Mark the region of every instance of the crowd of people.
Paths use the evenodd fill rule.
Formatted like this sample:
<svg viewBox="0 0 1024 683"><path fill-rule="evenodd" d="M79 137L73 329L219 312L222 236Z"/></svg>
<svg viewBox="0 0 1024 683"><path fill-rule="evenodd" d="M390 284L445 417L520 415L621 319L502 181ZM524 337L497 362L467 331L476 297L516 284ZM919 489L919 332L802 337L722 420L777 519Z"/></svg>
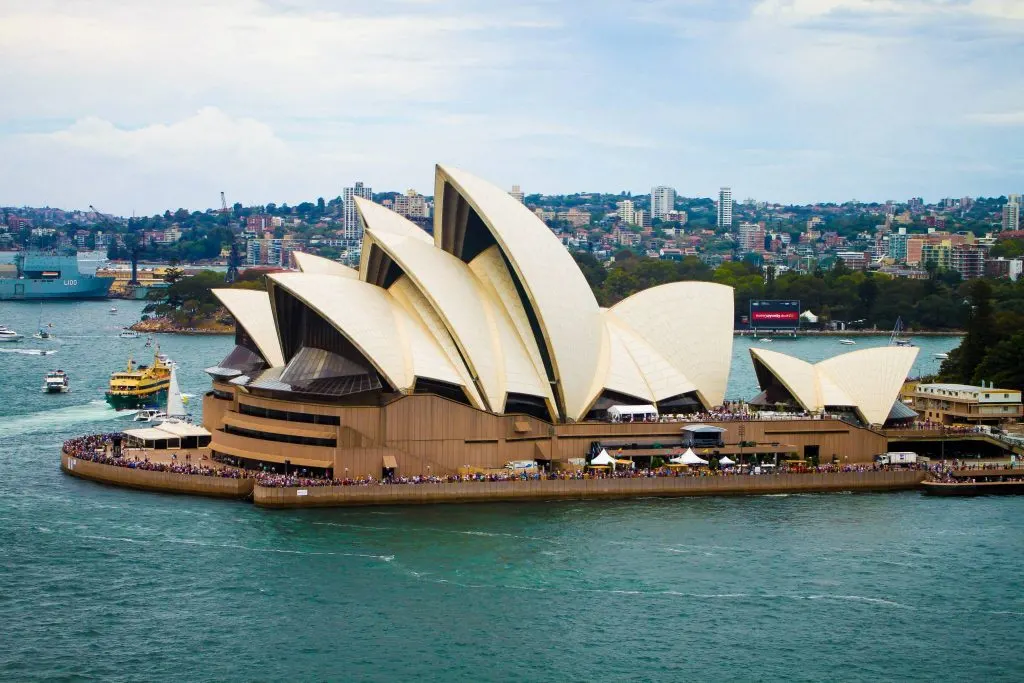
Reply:
<svg viewBox="0 0 1024 683"><path fill-rule="evenodd" d="M169 463L151 461L148 457L131 456L125 453L116 454L114 444L119 434L111 433L82 436L65 442L64 450L69 456L102 464L141 470L229 478L254 478L259 486L278 488L340 486L408 485L454 483L559 480L580 480L701 477L768 476L783 474L816 474L913 470L927 472L931 478L942 481L951 480L953 471L967 469L999 469L1007 467L1002 464L977 464L956 460L933 463L912 463L900 466L876 463L847 464L833 463L814 465L802 463L758 466L700 467L693 468L663 467L636 468L624 466L613 469L588 468L554 471L531 470L478 472L442 475L420 474L410 476L376 477L371 475L337 478L329 476L317 476L306 470L284 474L268 470L256 471L233 467L218 467L204 462L193 462L189 455L179 458L173 453Z"/></svg>
<svg viewBox="0 0 1024 683"><path fill-rule="evenodd" d="M64 443L64 452L76 458L101 464L140 470L238 479L248 476L244 471L230 468L216 468L200 462L192 462L189 454L180 459L172 452L170 463L154 462L147 457L131 456L124 452L117 456L112 449L116 439L120 439L121 435L116 433L106 434L90 435L69 440Z"/></svg>

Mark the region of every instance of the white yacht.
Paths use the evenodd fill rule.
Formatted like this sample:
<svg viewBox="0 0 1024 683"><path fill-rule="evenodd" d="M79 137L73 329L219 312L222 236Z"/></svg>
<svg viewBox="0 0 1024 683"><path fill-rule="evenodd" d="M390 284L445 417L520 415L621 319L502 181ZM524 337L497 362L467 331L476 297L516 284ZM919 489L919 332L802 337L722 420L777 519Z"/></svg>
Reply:
<svg viewBox="0 0 1024 683"><path fill-rule="evenodd" d="M845 345L854 345L857 343L856 342L850 339L844 339L839 339L839 343Z"/></svg>
<svg viewBox="0 0 1024 683"><path fill-rule="evenodd" d="M945 360L949 358L949 354L944 352L938 352L934 354L935 359Z"/></svg>
<svg viewBox="0 0 1024 683"><path fill-rule="evenodd" d="M761 343L771 343L773 340L770 338L764 337L766 338L761 338L757 340Z"/></svg>
<svg viewBox="0 0 1024 683"><path fill-rule="evenodd" d="M176 370L175 366L171 366L171 374L168 392L166 412L155 408L150 408L139 410L133 419L136 421L160 424L165 422L174 423L191 422L191 417L188 413L177 381Z"/></svg>
<svg viewBox="0 0 1024 683"><path fill-rule="evenodd" d="M140 337L139 333L131 329L125 328L119 335L120 338L125 339L136 339Z"/></svg>
<svg viewBox="0 0 1024 683"><path fill-rule="evenodd" d="M44 379L44 383L42 389L44 393L68 393L70 390L68 374L62 370L54 370L47 373Z"/></svg>
<svg viewBox="0 0 1024 683"><path fill-rule="evenodd" d="M166 417L166 413L158 409L145 408L137 411L134 416L133 420L139 422L159 422L162 418Z"/></svg>
<svg viewBox="0 0 1024 683"><path fill-rule="evenodd" d="M111 314L115 314L119 311L118 310L116 306L112 306L109 310L109 313Z"/></svg>
<svg viewBox="0 0 1024 683"><path fill-rule="evenodd" d="M19 342L23 340L24 336L9 328L3 325L0 325L0 342Z"/></svg>

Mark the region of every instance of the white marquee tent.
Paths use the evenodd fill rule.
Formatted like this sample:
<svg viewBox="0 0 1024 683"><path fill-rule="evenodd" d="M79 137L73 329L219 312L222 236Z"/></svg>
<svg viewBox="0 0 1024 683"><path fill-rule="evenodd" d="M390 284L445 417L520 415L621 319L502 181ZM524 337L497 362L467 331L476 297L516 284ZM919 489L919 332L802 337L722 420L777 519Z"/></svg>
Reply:
<svg viewBox="0 0 1024 683"><path fill-rule="evenodd" d="M708 461L701 459L692 449L688 448L684 453L670 460L670 462L678 464L695 465L704 465L708 464Z"/></svg>

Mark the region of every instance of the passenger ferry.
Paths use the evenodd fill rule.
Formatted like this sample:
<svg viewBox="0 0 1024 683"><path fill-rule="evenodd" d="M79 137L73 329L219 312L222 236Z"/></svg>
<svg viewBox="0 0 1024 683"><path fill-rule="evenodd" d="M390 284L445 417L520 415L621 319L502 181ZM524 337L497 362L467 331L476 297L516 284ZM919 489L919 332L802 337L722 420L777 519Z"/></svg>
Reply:
<svg viewBox="0 0 1024 683"><path fill-rule="evenodd" d="M109 389L105 394L107 402L116 409L136 409L159 405L166 401L171 375L171 363L157 348L152 365L135 365L130 358L126 370L113 372L110 377Z"/></svg>
<svg viewBox="0 0 1024 683"><path fill-rule="evenodd" d="M70 391L69 378L65 371L61 370L54 370L49 372L45 375L44 382L42 389L44 393L66 393Z"/></svg>

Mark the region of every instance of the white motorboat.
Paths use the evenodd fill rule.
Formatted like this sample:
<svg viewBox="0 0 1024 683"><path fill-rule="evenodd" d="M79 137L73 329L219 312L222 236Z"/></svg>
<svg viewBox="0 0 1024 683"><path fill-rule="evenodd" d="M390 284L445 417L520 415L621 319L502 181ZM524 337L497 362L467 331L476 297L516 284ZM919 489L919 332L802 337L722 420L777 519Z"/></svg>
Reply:
<svg viewBox="0 0 1024 683"><path fill-rule="evenodd" d="M949 354L944 352L939 352L934 354L934 357L941 360L945 360L949 358Z"/></svg>
<svg viewBox="0 0 1024 683"><path fill-rule="evenodd" d="M761 343L771 343L773 340L770 338L761 338L757 340Z"/></svg>
<svg viewBox="0 0 1024 683"><path fill-rule="evenodd" d="M0 325L0 342L23 342L24 336L9 328L3 325Z"/></svg>
<svg viewBox="0 0 1024 683"><path fill-rule="evenodd" d="M845 345L854 345L857 343L856 342L850 339L844 339L839 339L839 343Z"/></svg>
<svg viewBox="0 0 1024 683"><path fill-rule="evenodd" d="M47 373L44 379L44 383L42 389L44 393L68 393L70 389L68 374L62 370L54 370Z"/></svg>
<svg viewBox="0 0 1024 683"><path fill-rule="evenodd" d="M118 312L118 310L116 306L110 308L109 311L110 314L114 314Z"/></svg>
<svg viewBox="0 0 1024 683"><path fill-rule="evenodd" d="M160 410L147 408L137 411L133 419L135 422L159 422L162 418L166 417L166 413Z"/></svg>
<svg viewBox="0 0 1024 683"><path fill-rule="evenodd" d="M126 328L119 334L119 338L126 339L136 339L140 337L139 333L133 330Z"/></svg>

